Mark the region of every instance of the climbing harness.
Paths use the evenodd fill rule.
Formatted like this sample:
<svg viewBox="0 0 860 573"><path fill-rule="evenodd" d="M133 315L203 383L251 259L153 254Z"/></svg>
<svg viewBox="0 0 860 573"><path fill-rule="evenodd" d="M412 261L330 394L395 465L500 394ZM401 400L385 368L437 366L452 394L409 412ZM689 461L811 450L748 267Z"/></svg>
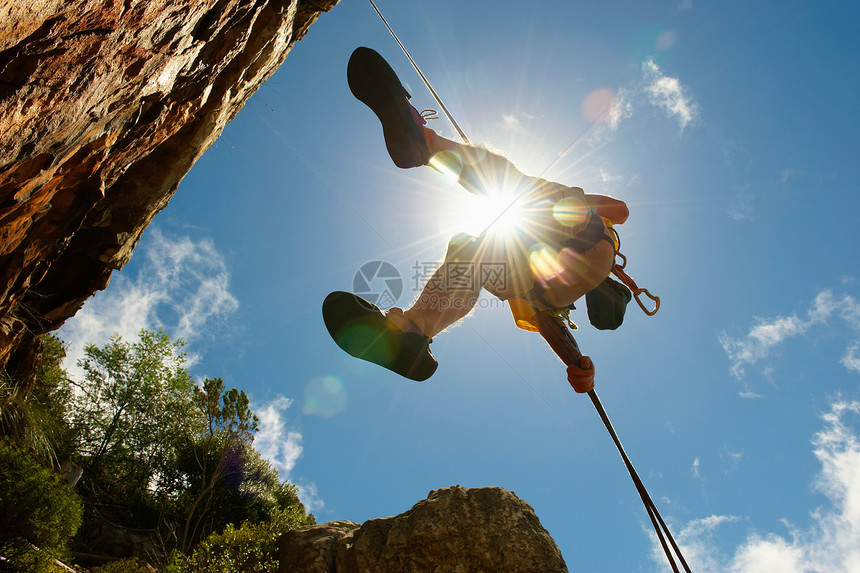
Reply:
<svg viewBox="0 0 860 573"><path fill-rule="evenodd" d="M539 332L552 349L567 366L568 381L576 392L587 394L611 437L633 481L669 563L674 573L680 573L679 562L686 573L692 573L668 527L663 519L625 451L609 418L594 388L593 376L584 381L575 374L582 371L583 357L576 341L568 328L578 329L569 316L571 308L557 309L545 309L535 308L522 298L509 301L517 326L526 330ZM620 252L620 238L611 224L605 225L613 235L616 260L620 257L621 263L614 263L611 271L634 295L640 308L651 317L659 310L661 300L646 289L640 288L624 269L628 260ZM464 142L470 144L469 140L376 5L373 0L368 0L404 53ZM639 297L643 293L654 302L654 308L650 311ZM426 110L420 114L424 117Z"/></svg>
<svg viewBox="0 0 860 573"><path fill-rule="evenodd" d="M626 306L633 297L646 315L653 316L660 309L660 298L651 294L647 289L640 288L624 270L628 259L619 250L621 245L620 236L608 219L604 218L592 217L592 221L603 221L610 234L601 233L597 235L587 229L581 234L593 236L584 238L578 235L561 243L561 247L570 247L582 252L591 248L600 240L606 240L612 244L615 252L615 258L621 261L613 264L610 275L615 275L621 282L617 282L609 276L599 285L586 295L589 321L597 328L603 330L613 330L619 327L622 323ZM508 301L517 327L530 332L539 332L538 326L533 317L538 310L563 319L571 329L578 330L569 315L574 305L557 309L544 298L545 287L538 283L520 299L512 299ZM650 311L639 297L643 293L654 302L654 308ZM601 225L599 230L603 231L605 225Z"/></svg>

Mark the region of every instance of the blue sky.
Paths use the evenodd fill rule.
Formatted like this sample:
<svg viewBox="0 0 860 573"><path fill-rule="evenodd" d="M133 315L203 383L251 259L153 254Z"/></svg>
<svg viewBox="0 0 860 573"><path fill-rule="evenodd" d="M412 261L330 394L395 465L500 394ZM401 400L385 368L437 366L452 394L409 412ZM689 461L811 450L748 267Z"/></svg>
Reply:
<svg viewBox="0 0 860 573"><path fill-rule="evenodd" d="M594 331L582 310L574 313L580 345L596 362L598 393L648 488L697 571L830 571L860 569L860 391L860 287L856 257L859 178L855 168L860 123L857 8L847 3L654 1L622 3L543 2L540 7L505 1L379 1L379 6L471 139L508 156L522 171L627 201L632 216L619 230L631 275L663 299L663 309L650 319L632 306L618 332ZM188 341L194 376L218 376L249 393L263 422L257 444L301 492L319 522L343 518L360 522L405 511L434 488L503 486L530 503L561 549L570 569L578 571L662 571L666 568L634 488L588 399L567 387L564 369L540 337L516 329L506 307L488 296L463 324L437 337L432 347L441 367L429 381L417 384L348 357L330 341L320 317L320 303L332 290L351 290L357 269L369 261L387 261L404 279L400 305L410 303L425 268L440 258L450 235L477 229L489 209L431 169L398 170L387 157L377 120L347 89L345 71L350 52L360 44L380 51L409 86L418 109L435 105L367 1L345 0L317 23L185 178L172 202L147 231L128 266L61 331L73 363L84 340L103 342L115 330L130 338L142 327L163 327ZM609 102L613 113L593 125L594 109ZM452 139L457 134L441 118L430 125Z"/></svg>

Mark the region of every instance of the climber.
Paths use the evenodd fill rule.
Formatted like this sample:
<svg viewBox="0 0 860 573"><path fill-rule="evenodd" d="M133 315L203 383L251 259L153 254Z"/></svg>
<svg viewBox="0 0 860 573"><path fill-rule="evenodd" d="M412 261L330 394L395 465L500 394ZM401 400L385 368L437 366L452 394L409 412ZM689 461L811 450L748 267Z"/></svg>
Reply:
<svg viewBox="0 0 860 573"><path fill-rule="evenodd" d="M484 196L503 186L518 196L516 207L522 212L523 223L515 233L495 233L492 226L479 237L457 234L450 240L444 260L410 308L382 310L352 293L336 292L329 295L322 306L326 326L337 344L351 355L375 363L414 380L424 380L433 374L438 366L428 346L432 338L473 311L482 288L503 300L523 299L536 309L563 309L605 281L615 262L615 242L604 220L621 225L629 215L624 202L605 196L585 194L580 187L570 187L521 174L507 159L486 150L445 139L426 126L426 120L409 102L410 97L387 62L376 51L361 47L352 52L347 71L349 86L354 96L368 106L379 118L388 152L397 167L408 168L428 165L443 172L455 174L459 183L469 191ZM583 379L594 378L592 362L584 356L580 371L572 374Z"/></svg>

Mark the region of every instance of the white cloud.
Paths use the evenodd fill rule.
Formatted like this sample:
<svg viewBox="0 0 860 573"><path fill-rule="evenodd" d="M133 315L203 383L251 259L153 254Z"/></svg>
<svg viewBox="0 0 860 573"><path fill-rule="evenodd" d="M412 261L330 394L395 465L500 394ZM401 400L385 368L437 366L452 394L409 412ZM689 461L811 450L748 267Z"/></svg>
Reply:
<svg viewBox="0 0 860 573"><path fill-rule="evenodd" d="M846 295L838 304L838 310L840 311L848 326L855 330L860 330L860 303L851 297Z"/></svg>
<svg viewBox="0 0 860 573"><path fill-rule="evenodd" d="M623 175L614 174L600 166L599 171L600 178L602 183L607 184L613 184L621 182L623 179Z"/></svg>
<svg viewBox="0 0 860 573"><path fill-rule="evenodd" d="M757 217L755 210L753 200L755 199L751 195L743 193L738 193L729 208L728 213L731 218L736 221L754 221Z"/></svg>
<svg viewBox="0 0 860 573"><path fill-rule="evenodd" d="M723 469L724 473L728 474L737 470L744 456L742 452L734 452L726 448L723 453L722 457L725 462Z"/></svg>
<svg viewBox="0 0 860 573"><path fill-rule="evenodd" d="M324 508L324 501L319 495L317 487L314 483L290 479L290 474L303 453L302 434L296 430L288 428L284 414L293 405L293 400L279 395L269 403L255 404L253 408L259 419L259 428L254 441L255 449L279 471L281 479L288 479L299 488L298 496L308 512L318 511Z"/></svg>
<svg viewBox="0 0 860 573"><path fill-rule="evenodd" d="M802 334L807 330L809 323L799 319L795 314L789 317L779 317L769 320L758 319L756 323L745 337L737 339L728 336L724 333L720 337L720 342L733 364L731 368L732 375L739 379L745 375L745 367L768 357L773 349L788 338Z"/></svg>
<svg viewBox="0 0 860 573"><path fill-rule="evenodd" d="M846 369L860 373L860 356L858 356L858 350L860 350L860 344L856 343L848 348L845 356L841 360L840 362Z"/></svg>
<svg viewBox="0 0 860 573"><path fill-rule="evenodd" d="M287 428L282 415L291 405L293 401L280 395L273 401L263 405L255 405L254 410L259 419L259 429L255 437L255 449L279 471L283 479L287 479L303 451L302 442L302 435L298 432Z"/></svg>
<svg viewBox="0 0 860 573"><path fill-rule="evenodd" d="M307 512L312 512L319 511L325 508L324 500L319 495L317 486L313 483L301 482L296 484L299 489L298 496L305 508Z"/></svg>
<svg viewBox="0 0 860 573"><path fill-rule="evenodd" d="M643 74L647 83L645 88L653 105L663 108L669 117L676 117L682 130L699 116L698 106L691 98L686 89L677 78L665 75L657 64L650 58L642 64Z"/></svg>
<svg viewBox="0 0 860 573"><path fill-rule="evenodd" d="M619 90L615 95L608 116L608 122L610 127L613 131L617 131L620 124L623 120L630 118L633 114L633 107L631 102L627 98L627 94L623 91Z"/></svg>
<svg viewBox="0 0 860 573"><path fill-rule="evenodd" d="M815 509L810 513L811 524L803 529L782 521L789 535L756 532L749 534L731 556L720 550L714 538L716 529L723 524L739 521L738 517L716 516L694 521L683 528L677 540L686 559L693 570L702 573L732 572L737 573L754 573L770 571L779 573L806 572L860 571L860 492L860 441L856 432L845 420L850 416L860 416L860 402L841 402L833 404L831 411L823 417L826 426L813 439L813 453L821 464L821 470L814 483L814 488L827 497L829 505ZM653 535L652 559L668 571L662 549Z"/></svg>
<svg viewBox="0 0 860 573"><path fill-rule="evenodd" d="M790 316L780 316L770 319L758 319L746 335L739 338L730 337L724 333L720 335L719 339L732 364L730 371L738 380L744 377L747 367L765 360L784 342L788 339L805 335L812 327L827 323L833 315L840 315L851 329L860 329L860 302L848 295L835 296L832 291L825 289L818 293L803 319L794 314ZM856 364L852 350L853 344L841 363L851 371Z"/></svg>
<svg viewBox="0 0 860 573"><path fill-rule="evenodd" d="M719 564L722 560L721 555L714 549L713 538L714 534L719 526L728 523L739 521L739 517L714 515L709 517L694 520L683 527L675 538L688 564L696 573L715 571L720 571ZM651 558L659 566L665 567L665 572L670 570L662 547L653 531L649 531L652 543Z"/></svg>
<svg viewBox="0 0 860 573"><path fill-rule="evenodd" d="M693 476L697 479L701 477L700 468L701 464L701 461L699 457L695 458L691 467L691 469Z"/></svg>
<svg viewBox="0 0 860 573"><path fill-rule="evenodd" d="M502 124L505 129L511 131L515 133L522 133L526 131L519 119L515 116L511 114L502 114Z"/></svg>
<svg viewBox="0 0 860 573"><path fill-rule="evenodd" d="M151 229L135 255L144 257L136 276L130 277L122 273L115 274L109 287L90 298L80 311L64 325L57 335L69 345L64 366L73 377L78 374L77 361L82 357L85 343L104 345L115 332L128 341L135 341L141 329L163 329L174 338L182 338L190 343L199 339L219 321L238 310L238 301L229 291L230 275L223 257L210 239L193 240L189 237L168 237L156 229Z"/></svg>
<svg viewBox="0 0 860 573"><path fill-rule="evenodd" d="M605 146L617 137L621 123L633 116L633 105L628 96L629 90L620 89L615 92L604 89L592 91L583 103L583 112L586 119L590 121L594 121L593 130L588 133L586 140L591 147L598 148Z"/></svg>
<svg viewBox="0 0 860 573"><path fill-rule="evenodd" d="M782 184L785 184L792 181L796 181L802 178L804 174L803 170L787 168L780 171L780 180Z"/></svg>
<svg viewBox="0 0 860 573"><path fill-rule="evenodd" d="M830 290L824 289L817 295L809 312L810 320L811 323L822 323L827 321L833 314L841 312L846 319L851 321L852 315L856 317L857 313L858 303L851 297L846 295L839 299L836 298Z"/></svg>
<svg viewBox="0 0 860 573"><path fill-rule="evenodd" d="M527 133L529 130L527 126L529 122L531 122L537 118L537 116L525 111L517 111L519 112L509 114L505 113L502 114L502 119L500 123L501 128L514 133Z"/></svg>

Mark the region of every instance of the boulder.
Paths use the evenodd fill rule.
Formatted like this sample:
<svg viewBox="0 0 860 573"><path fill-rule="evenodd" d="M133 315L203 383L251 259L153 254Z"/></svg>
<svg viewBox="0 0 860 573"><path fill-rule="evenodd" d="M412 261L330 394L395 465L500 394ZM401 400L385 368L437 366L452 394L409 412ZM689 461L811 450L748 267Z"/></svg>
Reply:
<svg viewBox="0 0 860 573"><path fill-rule="evenodd" d="M348 521L339 521L292 530L281 536L277 542L281 573L355 573L410 572L459 573L530 572L539 573L564 572L568 570L559 549L530 506L505 489L494 487L471 489L456 486L433 491L409 510L397 516L370 520L361 525Z"/></svg>

